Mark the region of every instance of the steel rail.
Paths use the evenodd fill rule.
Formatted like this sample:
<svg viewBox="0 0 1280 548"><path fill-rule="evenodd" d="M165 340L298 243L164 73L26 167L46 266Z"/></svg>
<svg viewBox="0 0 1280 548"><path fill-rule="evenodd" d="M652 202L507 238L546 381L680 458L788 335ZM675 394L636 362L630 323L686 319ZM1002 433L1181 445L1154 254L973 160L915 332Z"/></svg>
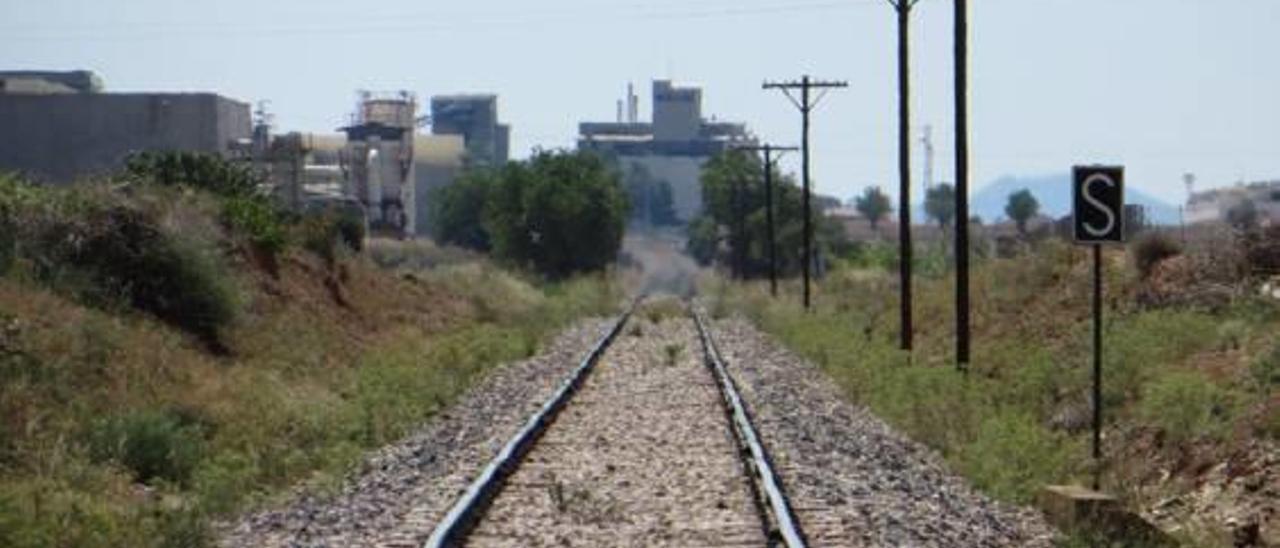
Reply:
<svg viewBox="0 0 1280 548"><path fill-rule="evenodd" d="M734 426L740 442L750 454L750 463L758 480L757 484L766 500L770 515L776 524L778 534L788 548L806 548L807 541L787 497L781 481L774 471L770 458L752 424L751 418L733 380L729 375L720 354L700 312L690 304L703 346L705 359L716 380L723 398L732 416Z"/></svg>
<svg viewBox="0 0 1280 548"><path fill-rule="evenodd" d="M424 548L441 548L458 546L503 486L525 455L552 423L557 415L579 389L601 356L616 337L643 297L634 300L625 312L621 314L607 334L599 340L587 355L556 391L489 463L455 503L424 544Z"/></svg>

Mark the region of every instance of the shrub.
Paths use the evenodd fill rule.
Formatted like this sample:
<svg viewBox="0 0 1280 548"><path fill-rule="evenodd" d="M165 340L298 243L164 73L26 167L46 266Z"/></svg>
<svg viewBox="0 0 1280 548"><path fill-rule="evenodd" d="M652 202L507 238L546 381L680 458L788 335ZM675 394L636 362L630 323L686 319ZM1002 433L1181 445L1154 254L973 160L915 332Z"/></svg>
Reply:
<svg viewBox="0 0 1280 548"><path fill-rule="evenodd" d="M1172 237L1164 234L1154 232L1143 235L1131 246L1134 263L1142 278L1148 278L1157 264L1164 260L1182 253L1181 245Z"/></svg>
<svg viewBox="0 0 1280 548"><path fill-rule="evenodd" d="M973 479L976 485L999 499L1024 503L1030 501L1035 492L1044 485L1060 482L1069 474L1066 441L1042 427L1029 415L1006 412L992 416L983 421L974 440L960 448L958 459L967 476Z"/></svg>
<svg viewBox="0 0 1280 548"><path fill-rule="evenodd" d="M265 198L253 196L238 196L227 199L224 204L222 215L224 224L231 230L245 235L259 249L272 254L278 253L284 249L287 243L287 229L284 217L270 201Z"/></svg>
<svg viewBox="0 0 1280 548"><path fill-rule="evenodd" d="M120 300L194 334L209 344L217 345L219 329L229 324L236 315L236 297L226 275L208 251L199 249L196 244L169 236L138 212L124 207L116 207L92 217L86 234L78 234L84 239L72 243L64 256L65 264L84 273L93 283L79 288L82 295L99 304Z"/></svg>
<svg viewBox="0 0 1280 548"><path fill-rule="evenodd" d="M179 151L149 151L133 154L127 159L124 174L126 179L168 186L187 186L227 197L249 195L257 191L260 180L248 164L232 162L214 154Z"/></svg>
<svg viewBox="0 0 1280 548"><path fill-rule="evenodd" d="M110 460L117 462L131 471L138 482L149 483L158 478L186 486L192 473L204 454L205 446L202 427L190 419L170 411L147 409L109 417L96 423L87 435L91 458L98 462Z"/></svg>
<svg viewBox="0 0 1280 548"><path fill-rule="evenodd" d="M1215 436L1230 422L1233 403L1231 394L1213 383L1211 379L1196 371L1170 372L1145 386L1139 408L1141 416L1161 429L1167 436L1176 441L1183 441L1198 437Z"/></svg>
<svg viewBox="0 0 1280 548"><path fill-rule="evenodd" d="M1264 393L1268 393L1280 386L1280 341L1272 344L1266 352L1254 358L1250 364L1250 372L1255 382Z"/></svg>

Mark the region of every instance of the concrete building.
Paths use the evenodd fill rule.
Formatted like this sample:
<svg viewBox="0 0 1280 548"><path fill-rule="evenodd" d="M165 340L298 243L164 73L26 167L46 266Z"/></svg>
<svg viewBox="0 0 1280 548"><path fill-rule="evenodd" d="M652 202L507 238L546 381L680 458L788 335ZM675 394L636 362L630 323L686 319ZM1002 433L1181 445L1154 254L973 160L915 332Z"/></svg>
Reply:
<svg viewBox="0 0 1280 548"><path fill-rule="evenodd" d="M624 174L635 172L630 166L639 166L658 180L666 181L671 187L677 218L687 222L701 211L702 199L699 179L702 165L712 157L736 145L752 145L757 141L749 134L744 124L708 121L702 115L702 92L701 88L676 86L670 80L654 80L652 89L653 122L641 122L638 118L638 99L629 85L625 110L619 101L618 118L615 122L584 122L579 125L578 149L594 151L618 160Z"/></svg>
<svg viewBox="0 0 1280 548"><path fill-rule="evenodd" d="M63 72L53 71L0 71L0 93L100 93L105 89L100 77L91 71L81 70Z"/></svg>
<svg viewBox="0 0 1280 548"><path fill-rule="evenodd" d="M1185 210L1185 221L1190 224L1220 222L1227 222L1229 211L1247 201L1251 201L1257 211L1259 220L1264 223L1273 223L1280 222L1280 180L1273 180L1214 189L1190 194Z"/></svg>
<svg viewBox="0 0 1280 548"><path fill-rule="evenodd" d="M416 131L417 100L408 92L379 95L363 92L353 124L340 129L347 135L347 143L342 156L342 165L348 174L344 194L358 199L365 208L372 231L386 235L402 237L412 236L416 226L414 142Z"/></svg>
<svg viewBox="0 0 1280 548"><path fill-rule="evenodd" d="M65 183L84 177L113 172L120 169L129 153L148 150L178 150L229 154L239 142L250 138L252 124L249 105L210 93L101 93L101 80L91 73L79 71L71 73L1 72L4 91L0 91L0 169L20 172L38 181Z"/></svg>
<svg viewBox="0 0 1280 548"><path fill-rule="evenodd" d="M469 161L479 165L500 165L508 162L510 146L510 127L498 121L497 96L492 94L434 95L431 100L431 116L432 134L437 136L450 135L463 136Z"/></svg>

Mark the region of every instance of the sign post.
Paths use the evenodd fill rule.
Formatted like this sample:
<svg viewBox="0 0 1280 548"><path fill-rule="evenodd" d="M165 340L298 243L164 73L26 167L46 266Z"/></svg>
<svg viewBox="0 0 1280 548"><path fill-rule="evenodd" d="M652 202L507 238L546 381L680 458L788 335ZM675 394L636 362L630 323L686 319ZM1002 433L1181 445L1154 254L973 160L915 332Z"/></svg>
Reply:
<svg viewBox="0 0 1280 548"><path fill-rule="evenodd" d="M1093 489L1099 488L1101 470L1102 384L1102 244L1120 244L1124 243L1124 170L1122 166L1076 166L1073 170L1073 221L1076 244L1091 246L1093 255L1093 388L1092 392L1093 422L1092 456L1094 461Z"/></svg>

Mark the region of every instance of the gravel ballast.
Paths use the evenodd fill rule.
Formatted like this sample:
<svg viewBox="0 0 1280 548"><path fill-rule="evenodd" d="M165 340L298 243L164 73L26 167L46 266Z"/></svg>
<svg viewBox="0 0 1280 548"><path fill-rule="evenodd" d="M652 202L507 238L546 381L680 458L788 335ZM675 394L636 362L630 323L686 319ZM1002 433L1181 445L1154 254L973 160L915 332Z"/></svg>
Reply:
<svg viewBox="0 0 1280 548"><path fill-rule="evenodd" d="M657 323L639 313L631 319L574 398L500 493L469 541L472 546L628 546L765 545L752 493L691 319L671 316ZM710 326L726 366L742 394L812 546L1048 547L1056 533L1036 512L990 501L949 471L933 451L902 436L866 410L847 401L829 377L740 318L715 321ZM372 455L339 494L322 498L302 491L283 507L253 513L222 527L222 546L419 546L473 478L550 395L612 323L595 319L565 331L540 356L496 369L415 434Z"/></svg>
<svg viewBox="0 0 1280 548"><path fill-rule="evenodd" d="M435 523L466 487L470 480L546 399L612 325L612 320L589 320L567 330L554 339L542 354L524 361L496 368L447 410L434 417L421 430L369 456L358 474L334 497L317 497L304 492L282 507L250 514L223 526L219 545L231 547L310 547L419 546Z"/></svg>
<svg viewBox="0 0 1280 548"><path fill-rule="evenodd" d="M713 334L728 368L749 406L812 546L1051 547L1055 532L1036 511L996 503L976 492L964 480L949 472L937 454L897 433L870 412L843 399L837 386L813 365L780 346L741 317L713 322Z"/></svg>
<svg viewBox="0 0 1280 548"><path fill-rule="evenodd" d="M522 463L470 537L468 547L623 546L697 546L724 545L765 546L761 518L714 379L704 363L694 322L689 317L668 317L655 324L638 313L603 356L578 393Z"/></svg>

